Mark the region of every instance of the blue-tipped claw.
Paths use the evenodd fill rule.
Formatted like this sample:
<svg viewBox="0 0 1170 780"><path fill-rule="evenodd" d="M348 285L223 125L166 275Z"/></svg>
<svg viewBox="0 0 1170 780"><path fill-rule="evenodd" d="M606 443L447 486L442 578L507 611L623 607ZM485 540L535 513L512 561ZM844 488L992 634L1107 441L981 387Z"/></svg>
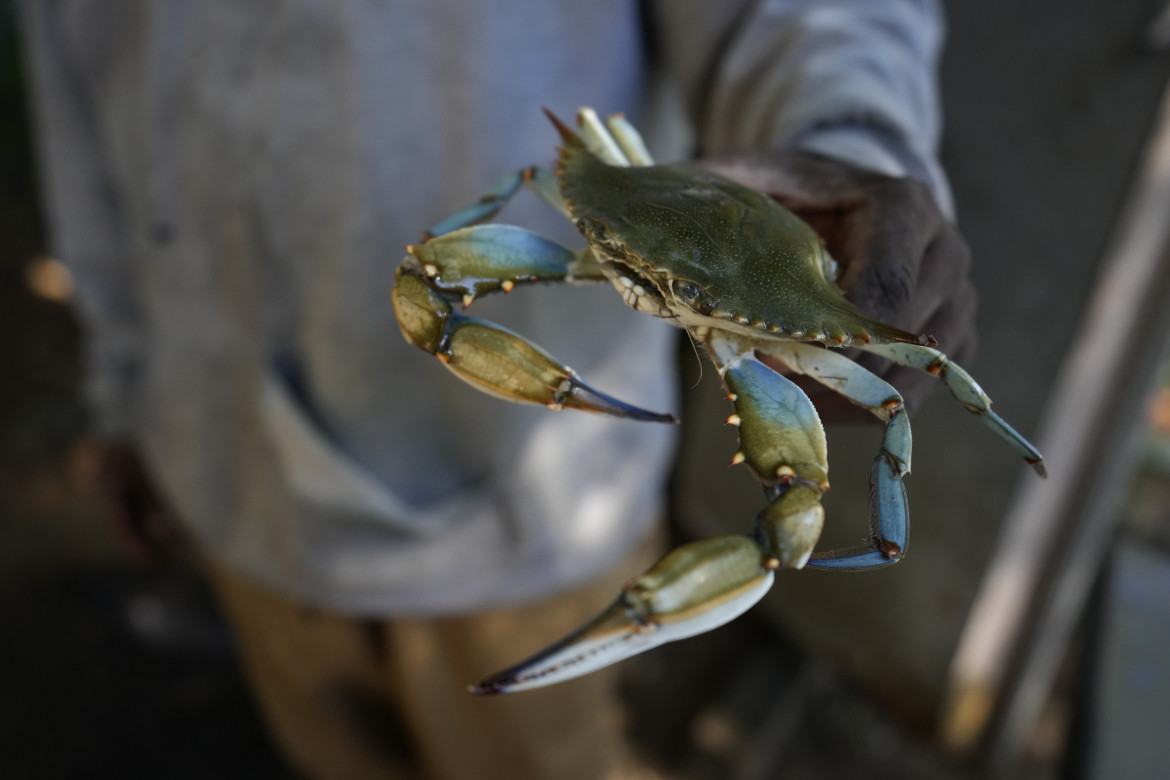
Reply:
<svg viewBox="0 0 1170 780"><path fill-rule="evenodd" d="M814 553L806 565L815 568L838 569L866 569L891 565L899 561L905 553L909 533L907 500L904 485L891 459L884 453L876 457L871 473L871 536L867 545L825 553Z"/></svg>
<svg viewBox="0 0 1170 780"><path fill-rule="evenodd" d="M626 586L613 604L577 631L517 665L488 677L468 689L475 694L507 693L546 686L587 674L658 646L709 631L736 618L762 598L773 582L773 572L765 566L765 554L750 537L731 535L694 542L675 549L646 572Z"/></svg>

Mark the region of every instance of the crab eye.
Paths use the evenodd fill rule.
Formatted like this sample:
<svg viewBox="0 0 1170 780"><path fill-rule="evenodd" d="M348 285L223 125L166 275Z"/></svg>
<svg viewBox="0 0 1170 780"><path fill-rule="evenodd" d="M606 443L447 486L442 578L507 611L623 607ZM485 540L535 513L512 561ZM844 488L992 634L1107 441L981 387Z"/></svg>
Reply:
<svg viewBox="0 0 1170 780"><path fill-rule="evenodd" d="M685 281L673 283L672 289L676 299L688 300L692 300L700 295L701 291L700 287L696 283Z"/></svg>

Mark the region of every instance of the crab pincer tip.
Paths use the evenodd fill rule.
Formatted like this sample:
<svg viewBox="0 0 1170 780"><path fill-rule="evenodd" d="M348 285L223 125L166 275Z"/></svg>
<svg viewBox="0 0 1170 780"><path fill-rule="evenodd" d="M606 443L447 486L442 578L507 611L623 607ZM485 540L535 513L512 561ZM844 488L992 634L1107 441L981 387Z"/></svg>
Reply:
<svg viewBox="0 0 1170 780"><path fill-rule="evenodd" d="M580 380L574 375L570 375L563 389L555 400L555 408L571 408L639 421L678 424L678 419L671 414L652 412L626 403L594 389Z"/></svg>
<svg viewBox="0 0 1170 780"><path fill-rule="evenodd" d="M506 690L498 683L485 682L478 684L471 684L467 685L467 691L474 695L489 695L502 693Z"/></svg>

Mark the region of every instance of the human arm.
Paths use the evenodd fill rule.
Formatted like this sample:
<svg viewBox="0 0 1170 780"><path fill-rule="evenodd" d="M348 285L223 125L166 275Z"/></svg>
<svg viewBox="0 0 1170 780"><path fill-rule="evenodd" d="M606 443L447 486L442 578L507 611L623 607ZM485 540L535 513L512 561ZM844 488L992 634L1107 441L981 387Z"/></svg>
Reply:
<svg viewBox="0 0 1170 780"><path fill-rule="evenodd" d="M936 2L842 0L821 2L702 3L697 0L665 0L654 6L660 56L681 90L684 105L697 131L697 154L701 163L775 196L817 228L842 268L840 283L851 300L872 315L909 330L933 335L950 355L961 360L973 348L975 292L968 278L970 255L953 225L950 190L935 156L940 125L935 73L944 27ZM933 384L907 370L884 366L880 370L914 402Z"/></svg>

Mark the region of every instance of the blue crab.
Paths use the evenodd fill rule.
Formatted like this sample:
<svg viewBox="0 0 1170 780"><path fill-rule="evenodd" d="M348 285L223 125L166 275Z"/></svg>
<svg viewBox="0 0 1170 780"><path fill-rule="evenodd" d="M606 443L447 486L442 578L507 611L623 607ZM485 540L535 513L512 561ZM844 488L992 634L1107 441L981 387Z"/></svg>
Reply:
<svg viewBox="0 0 1170 780"><path fill-rule="evenodd" d="M673 416L638 409L588 387L574 372L533 344L497 325L457 312L452 303L534 282L610 281L628 305L686 328L716 364L735 409L727 422L738 427L740 445L731 462L746 464L763 484L767 502L747 535L727 535L684 544L627 584L611 606L571 636L470 688L475 693L509 692L551 684L593 671L661 644L711 630L746 611L768 592L777 568L863 569L890 565L901 558L907 546L908 512L902 479L910 470L912 434L899 392L840 352L851 346L934 375L968 409L1043 475L1042 455L990 409L990 400L969 375L934 347L933 340L873 320L849 303L835 285L836 265L815 232L772 198L715 174L691 167L655 165L635 129L618 114L603 123L591 109L583 108L575 131L548 113L563 140L556 173L536 166L504 176L475 204L436 224L408 254L397 272L392 302L406 340L440 359L461 378L498 397L558 409L573 408L645 421L674 422ZM829 485L825 435L812 401L790 379L766 365L764 358L816 379L885 423L884 437L871 471L871 528L867 543L849 549L813 552L825 519L820 497ZM573 251L513 225L484 224L523 185L576 224L588 246Z"/></svg>

